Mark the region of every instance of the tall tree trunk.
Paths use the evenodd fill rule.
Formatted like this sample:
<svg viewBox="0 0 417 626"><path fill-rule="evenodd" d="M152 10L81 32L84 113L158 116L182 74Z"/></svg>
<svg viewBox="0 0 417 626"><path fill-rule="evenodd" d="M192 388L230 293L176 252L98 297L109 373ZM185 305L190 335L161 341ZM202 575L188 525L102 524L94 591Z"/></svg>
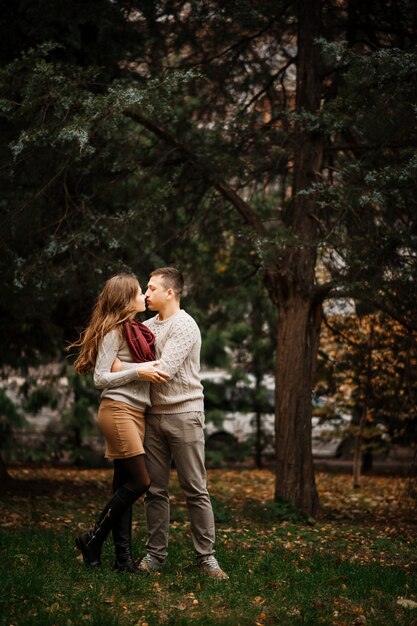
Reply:
<svg viewBox="0 0 417 626"><path fill-rule="evenodd" d="M261 373L256 375L255 390L255 426L256 430L255 443L255 466L259 469L263 467L262 456L262 414L261 409L259 405L260 401L259 397L260 395L260 390L262 382L262 377Z"/></svg>
<svg viewBox="0 0 417 626"><path fill-rule="evenodd" d="M279 308L276 359L276 497L288 500L305 513L313 515L319 511L319 501L315 483L311 443L311 402L321 323L321 303L315 299L316 231L316 206L314 196L298 193L307 188L319 177L322 166L322 137L306 129L306 124L301 123L294 149L293 199L285 218L296 242L291 250L284 254L269 274L269 282L274 284L275 297ZM296 104L297 113L315 113L320 109L321 83L319 73L319 51L315 40L320 34L321 0L309 0L298 4L298 23L297 85Z"/></svg>
<svg viewBox="0 0 417 626"><path fill-rule="evenodd" d="M315 515L319 508L319 501L315 483L311 439L311 396L314 383L315 367L320 334L321 306L311 307L309 301L295 295L286 301L285 306L280 305L280 318L278 326L276 358L276 483L275 496L289 501L306 514Z"/></svg>
<svg viewBox="0 0 417 626"><path fill-rule="evenodd" d="M363 408L360 420L357 431L355 435L355 441L353 461L353 488L360 488L361 470L363 455L362 444L363 446L363 435L365 426L367 419L367 404Z"/></svg>
<svg viewBox="0 0 417 626"><path fill-rule="evenodd" d="M353 488L360 488L361 475L363 456L363 451L364 433L368 417L369 400L372 392L372 370L373 352L375 328L375 321L372 319L370 327L369 336L366 348L366 353L364 361L365 377L363 384L363 403L360 421L355 438L355 443L353 463Z"/></svg>
<svg viewBox="0 0 417 626"><path fill-rule="evenodd" d="M261 469L263 467L262 454L262 415L259 410L257 410L255 416L256 431L255 448L255 465L257 469Z"/></svg>
<svg viewBox="0 0 417 626"><path fill-rule="evenodd" d="M10 481L11 477L7 470L7 467L5 462L0 452L0 484L3 484Z"/></svg>

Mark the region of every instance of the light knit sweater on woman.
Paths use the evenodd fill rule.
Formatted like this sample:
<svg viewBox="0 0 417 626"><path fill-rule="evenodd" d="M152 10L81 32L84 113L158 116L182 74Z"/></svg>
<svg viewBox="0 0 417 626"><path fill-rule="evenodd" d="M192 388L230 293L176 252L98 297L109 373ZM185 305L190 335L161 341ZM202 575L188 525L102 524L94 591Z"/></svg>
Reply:
<svg viewBox="0 0 417 626"><path fill-rule="evenodd" d="M120 330L114 329L104 336L98 351L94 372L94 383L95 387L102 390L101 399L106 398L126 403L136 408L145 410L150 404L150 382L138 378L137 371L149 367L148 363L134 363L125 339ZM117 356L123 364L128 365L129 369L119 372L111 372L112 365Z"/></svg>

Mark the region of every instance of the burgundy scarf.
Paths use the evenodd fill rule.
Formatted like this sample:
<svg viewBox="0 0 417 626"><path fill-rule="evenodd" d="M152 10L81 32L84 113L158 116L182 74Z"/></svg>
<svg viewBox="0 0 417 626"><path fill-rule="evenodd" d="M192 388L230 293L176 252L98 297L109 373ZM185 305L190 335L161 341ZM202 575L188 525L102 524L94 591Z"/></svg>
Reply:
<svg viewBox="0 0 417 626"><path fill-rule="evenodd" d="M123 334L126 340L130 352L134 362L139 363L141 362L152 361L156 359L154 344L155 344L155 337L148 327L140 322L133 320L133 321L123 323Z"/></svg>

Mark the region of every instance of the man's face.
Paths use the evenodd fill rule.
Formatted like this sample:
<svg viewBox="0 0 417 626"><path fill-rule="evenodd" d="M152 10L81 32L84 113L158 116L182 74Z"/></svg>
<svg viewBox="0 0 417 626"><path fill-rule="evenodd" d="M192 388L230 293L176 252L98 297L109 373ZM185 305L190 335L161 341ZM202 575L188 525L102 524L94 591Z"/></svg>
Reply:
<svg viewBox="0 0 417 626"><path fill-rule="evenodd" d="M163 284L163 277L159 275L151 276L151 277L148 283L147 290L145 294L146 303L149 310L154 311L160 311L164 307L167 302L168 290Z"/></svg>

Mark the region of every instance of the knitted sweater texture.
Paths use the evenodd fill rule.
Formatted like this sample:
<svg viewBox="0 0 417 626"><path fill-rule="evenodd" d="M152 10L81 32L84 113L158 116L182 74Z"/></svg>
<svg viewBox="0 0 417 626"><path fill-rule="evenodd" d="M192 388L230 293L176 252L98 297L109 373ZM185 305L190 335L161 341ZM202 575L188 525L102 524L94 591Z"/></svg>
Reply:
<svg viewBox="0 0 417 626"><path fill-rule="evenodd" d="M99 349L96 361L94 373L94 383L97 388L103 390L101 394L101 399L106 398L126 403L136 408L145 409L150 405L150 382L138 380L137 371L144 367L148 367L146 363L133 363L129 349L126 342L121 333L117 330L113 330L105 335ZM117 356L129 369L119 372L111 372L112 364Z"/></svg>
<svg viewBox="0 0 417 626"><path fill-rule="evenodd" d="M146 411L152 414L174 414L204 410L204 404L203 387L200 380L200 362L201 336L199 328L194 319L183 310L181 310L166 320L161 320L156 316L144 322L155 335L156 358L160 361L159 368L169 374L170 378L168 382L151 384L151 407Z"/></svg>

